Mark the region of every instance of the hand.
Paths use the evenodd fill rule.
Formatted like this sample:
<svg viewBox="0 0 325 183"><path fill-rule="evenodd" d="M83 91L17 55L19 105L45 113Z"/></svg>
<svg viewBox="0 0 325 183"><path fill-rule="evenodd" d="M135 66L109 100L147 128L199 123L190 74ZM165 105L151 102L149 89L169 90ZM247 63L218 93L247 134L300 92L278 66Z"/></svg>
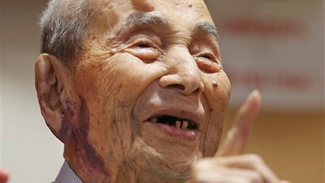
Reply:
<svg viewBox="0 0 325 183"><path fill-rule="evenodd" d="M197 162L192 168L191 183L264 183L289 183L286 181L280 181L277 177L258 155L243 155L248 139L249 133L253 119L255 118L258 113L260 107L261 99L260 95L258 91L254 91L249 96L246 101L242 106L237 114L234 125L228 133L224 142L218 151L214 158L205 158Z"/></svg>
<svg viewBox="0 0 325 183"><path fill-rule="evenodd" d="M5 170L0 168L0 183L6 183L8 181L9 177L8 172Z"/></svg>

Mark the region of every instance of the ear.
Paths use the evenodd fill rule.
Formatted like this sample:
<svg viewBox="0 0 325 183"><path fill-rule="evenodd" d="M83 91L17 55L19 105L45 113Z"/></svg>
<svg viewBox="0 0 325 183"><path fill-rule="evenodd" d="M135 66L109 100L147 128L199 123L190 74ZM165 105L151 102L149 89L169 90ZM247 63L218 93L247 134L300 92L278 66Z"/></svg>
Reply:
<svg viewBox="0 0 325 183"><path fill-rule="evenodd" d="M41 54L37 59L35 66L35 78L36 82L35 84L39 103L42 114L45 120L47 125L56 137L64 143L70 142L73 137L73 133L74 127L73 123L75 111L73 105L74 103L71 94L71 86L70 71L59 59L54 56L47 54Z"/></svg>

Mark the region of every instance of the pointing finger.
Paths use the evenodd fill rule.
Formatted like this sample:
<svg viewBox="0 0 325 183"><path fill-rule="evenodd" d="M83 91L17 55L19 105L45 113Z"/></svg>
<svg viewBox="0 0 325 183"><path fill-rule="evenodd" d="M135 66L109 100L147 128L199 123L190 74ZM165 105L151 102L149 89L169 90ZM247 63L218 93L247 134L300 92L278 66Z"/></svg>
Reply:
<svg viewBox="0 0 325 183"><path fill-rule="evenodd" d="M238 112L236 116L234 124L227 134L223 144L221 146L216 154L216 156L220 157L223 156L229 156L242 154L245 149L247 142L253 119L256 117L260 108L261 102L261 97L258 91L256 90L255 90L248 96L245 102L241 107Z"/></svg>

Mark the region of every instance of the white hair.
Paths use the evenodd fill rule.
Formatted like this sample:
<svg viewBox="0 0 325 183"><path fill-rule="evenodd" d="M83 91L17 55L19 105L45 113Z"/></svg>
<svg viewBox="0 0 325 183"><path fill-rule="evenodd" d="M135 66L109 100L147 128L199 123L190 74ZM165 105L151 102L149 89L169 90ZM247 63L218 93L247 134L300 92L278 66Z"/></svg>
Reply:
<svg viewBox="0 0 325 183"><path fill-rule="evenodd" d="M93 12L92 11L88 1L86 0L50 0L48 4L47 9L44 11L39 24L41 28L41 52L51 54L59 58L65 62L67 62L73 58L80 49L82 49L82 39L86 33L88 26L91 21Z"/></svg>

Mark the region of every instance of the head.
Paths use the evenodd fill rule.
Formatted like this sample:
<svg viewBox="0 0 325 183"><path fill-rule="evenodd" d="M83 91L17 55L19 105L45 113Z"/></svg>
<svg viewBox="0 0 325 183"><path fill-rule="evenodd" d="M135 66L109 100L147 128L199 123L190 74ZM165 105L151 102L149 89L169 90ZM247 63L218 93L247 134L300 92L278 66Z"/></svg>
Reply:
<svg viewBox="0 0 325 183"><path fill-rule="evenodd" d="M150 0L96 0L92 1L74 0L59 1L52 0L41 21L43 39L42 46L43 53L38 57L36 64L36 88L43 117L51 130L65 145L64 157L77 174L86 182L94 182L120 180L119 174L126 172L142 180L140 170L156 177L167 177L181 180L188 178L191 164L199 158L215 155L222 132L223 121L230 95L230 84L221 64L217 32L203 0L160 1Z"/></svg>

